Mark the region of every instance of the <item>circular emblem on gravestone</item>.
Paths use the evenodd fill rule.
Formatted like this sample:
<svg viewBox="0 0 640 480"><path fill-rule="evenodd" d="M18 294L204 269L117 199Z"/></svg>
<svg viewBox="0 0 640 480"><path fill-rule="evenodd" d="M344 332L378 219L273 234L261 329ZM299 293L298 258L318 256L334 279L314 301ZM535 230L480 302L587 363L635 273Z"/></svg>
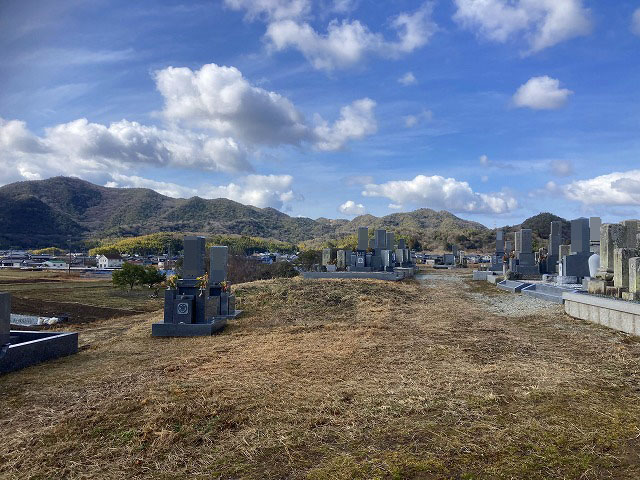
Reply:
<svg viewBox="0 0 640 480"><path fill-rule="evenodd" d="M189 311L189 307L188 303L178 303L177 308L178 315L179 314L187 314Z"/></svg>

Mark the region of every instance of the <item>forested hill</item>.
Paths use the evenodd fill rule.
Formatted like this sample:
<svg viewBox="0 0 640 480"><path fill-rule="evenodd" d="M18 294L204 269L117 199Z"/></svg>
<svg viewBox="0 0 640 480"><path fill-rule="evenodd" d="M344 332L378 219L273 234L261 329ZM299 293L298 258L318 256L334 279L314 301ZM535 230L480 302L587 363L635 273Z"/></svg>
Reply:
<svg viewBox="0 0 640 480"><path fill-rule="evenodd" d="M0 187L0 247L33 248L55 246L65 247L70 241L75 245L90 239L129 237L161 232L244 235L317 246L336 242L354 234L358 226L388 229L418 241L424 248L443 249L453 242L467 249L488 248L495 237L495 233L479 223L462 219L446 211L436 211L425 208L406 213L396 213L382 217L365 215L349 220L316 219L292 217L272 208L259 208L224 199L204 199L197 197L178 199L165 196L149 189L103 187L80 179L67 177L56 177L45 180L18 182Z"/></svg>

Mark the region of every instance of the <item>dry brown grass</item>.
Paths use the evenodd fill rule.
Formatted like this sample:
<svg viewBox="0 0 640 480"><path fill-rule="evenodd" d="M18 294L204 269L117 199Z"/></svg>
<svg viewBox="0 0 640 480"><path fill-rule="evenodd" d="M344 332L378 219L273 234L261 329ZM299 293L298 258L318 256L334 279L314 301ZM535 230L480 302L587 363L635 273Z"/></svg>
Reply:
<svg viewBox="0 0 640 480"><path fill-rule="evenodd" d="M293 279L255 282L235 288L246 315L232 322L223 334L209 338L159 339L150 337L150 322L160 319L160 312L82 326L81 342L88 346L77 355L0 377L0 475L7 478L283 478L340 479L363 478L640 478L640 343L627 336L555 313L515 319L494 316L446 283L440 288L426 288L416 283Z"/></svg>

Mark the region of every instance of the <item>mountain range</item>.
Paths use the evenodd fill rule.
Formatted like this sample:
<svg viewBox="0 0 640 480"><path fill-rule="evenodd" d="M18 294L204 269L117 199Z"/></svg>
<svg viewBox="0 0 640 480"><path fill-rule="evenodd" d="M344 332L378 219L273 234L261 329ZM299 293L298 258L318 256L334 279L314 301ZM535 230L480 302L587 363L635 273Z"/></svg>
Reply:
<svg viewBox="0 0 640 480"><path fill-rule="evenodd" d="M363 215L350 220L320 218L316 219L293 217L272 208L258 208L222 198L206 199L195 197L184 199L168 197L149 189L137 188L113 188L96 185L80 179L68 177L54 177L49 179L13 183L0 187L0 248L39 248L52 246L65 247L69 244L76 246L96 239L134 236L158 232L173 232L205 234L231 234L246 235L319 246L354 234L358 226L390 229L418 241L425 249L444 249L453 242L467 249L488 249L496 234L479 223L462 219L446 211L436 211L425 208L406 213L396 213L382 217ZM542 214L522 222L536 228L533 233L543 237L551 220L560 218L550 214ZM517 227L507 227L507 232L512 230Z"/></svg>

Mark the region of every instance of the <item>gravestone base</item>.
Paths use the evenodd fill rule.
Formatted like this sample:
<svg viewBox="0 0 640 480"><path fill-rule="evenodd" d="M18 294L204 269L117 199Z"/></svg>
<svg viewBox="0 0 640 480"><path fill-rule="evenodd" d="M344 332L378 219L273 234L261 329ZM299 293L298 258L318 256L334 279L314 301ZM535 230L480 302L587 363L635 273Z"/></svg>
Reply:
<svg viewBox="0 0 640 480"><path fill-rule="evenodd" d="M539 275L540 273L539 267L536 265L523 265L517 264L519 265L514 265L514 267L513 271L516 273L523 275Z"/></svg>
<svg viewBox="0 0 640 480"><path fill-rule="evenodd" d="M616 298L622 298L623 293L628 291L628 288L625 287L607 286L605 290L605 294L606 296L610 296Z"/></svg>
<svg viewBox="0 0 640 480"><path fill-rule="evenodd" d="M591 279L588 283L588 293L598 295L606 295L606 286L613 286L611 281L604 280L599 278L594 278L596 279Z"/></svg>
<svg viewBox="0 0 640 480"><path fill-rule="evenodd" d="M578 283L578 278L575 276L557 276L556 279L556 283L561 285L576 284Z"/></svg>
<svg viewBox="0 0 640 480"><path fill-rule="evenodd" d="M622 299L628 301L636 301L640 300L640 296L638 293L630 292L623 292L622 295Z"/></svg>
<svg viewBox="0 0 640 480"><path fill-rule="evenodd" d="M156 323L152 324L152 336L159 337L179 337L202 336L210 336L217 332L222 330L227 325L227 318L219 318L210 323L195 324L177 323Z"/></svg>

